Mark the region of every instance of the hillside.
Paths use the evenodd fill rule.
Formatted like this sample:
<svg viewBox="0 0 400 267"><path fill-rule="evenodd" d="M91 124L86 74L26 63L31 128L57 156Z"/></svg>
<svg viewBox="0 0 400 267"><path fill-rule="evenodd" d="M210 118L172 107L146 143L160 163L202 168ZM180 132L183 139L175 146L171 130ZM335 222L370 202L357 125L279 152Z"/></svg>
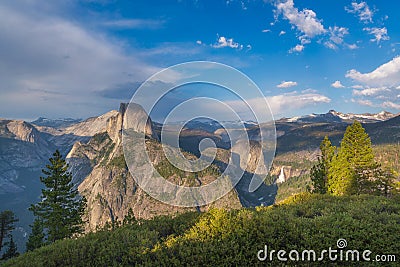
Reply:
<svg viewBox="0 0 400 267"><path fill-rule="evenodd" d="M365 250L371 250L369 257L373 261L376 255L394 255L399 260L400 244L398 240L400 213L399 199L391 199L367 195L347 197L336 197L324 195L309 195L305 194L288 199L282 204L256 209L245 209L230 211L215 209L205 213L187 213L173 217L158 217L151 220L141 220L139 224L127 225L111 230L104 230L75 239L63 240L27 253L6 263L4 266L122 266L135 265L158 266L236 266L254 266L263 265L272 266L283 265L274 254L273 261L260 262L257 258L257 253L267 245L268 251L281 249L288 252L294 249L300 252L304 250L315 250L318 258L322 250L337 249L337 240L345 239L348 246L342 249L345 254L347 250L357 250L361 253ZM376 266L376 262L345 262L338 259L334 264L340 266L349 265ZM325 266L332 263L325 254L324 260L319 262L310 262L314 265ZM291 265L299 264L310 265L309 261L289 262L283 263ZM395 262L385 264L385 266L396 266Z"/></svg>
<svg viewBox="0 0 400 267"><path fill-rule="evenodd" d="M319 151L288 152L280 155L277 155L274 161L274 167L271 173L274 182L280 175L280 170L284 169L284 182L278 183L277 187L276 200L278 202L294 194L307 191L307 186L311 185L311 181L309 173L311 167L315 162ZM377 161L384 167L392 168L395 172L398 181L400 181L400 166L399 162L400 146L398 143L380 144L373 145L373 152ZM267 181L268 185L271 181Z"/></svg>

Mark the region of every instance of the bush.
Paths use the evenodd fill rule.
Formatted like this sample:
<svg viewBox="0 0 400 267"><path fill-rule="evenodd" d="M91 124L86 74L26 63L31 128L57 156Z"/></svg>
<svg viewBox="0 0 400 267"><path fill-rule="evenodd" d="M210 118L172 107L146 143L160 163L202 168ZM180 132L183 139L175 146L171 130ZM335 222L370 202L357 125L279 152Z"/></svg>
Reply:
<svg viewBox="0 0 400 267"><path fill-rule="evenodd" d="M400 211L399 196L393 199L369 195L338 197L325 195L301 193L275 206L228 211L214 208L204 214L188 213L172 217L165 216L146 221L139 221L138 224L123 226L114 230L92 233L75 240L70 239L61 241L25 254L7 262L4 266L106 266L129 265L167 266L251 266L264 264L273 266L282 265L282 262L274 261L259 262L256 253L267 245L269 249L299 250L312 249L319 252L330 247L336 249L336 241L341 238L347 239L347 249L363 251L367 249L372 251L371 259L378 254L394 254L399 259L400 243L397 236L400 231ZM339 266L352 264L348 263L323 261L316 265L325 266L335 264ZM355 266L374 266L374 262L353 262ZM287 262L286 265L315 265L308 262Z"/></svg>

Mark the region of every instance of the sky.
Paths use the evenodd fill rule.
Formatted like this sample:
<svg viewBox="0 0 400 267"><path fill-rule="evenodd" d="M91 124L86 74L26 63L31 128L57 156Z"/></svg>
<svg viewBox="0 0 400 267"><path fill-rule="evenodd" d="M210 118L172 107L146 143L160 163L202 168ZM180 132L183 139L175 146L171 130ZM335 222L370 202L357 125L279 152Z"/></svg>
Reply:
<svg viewBox="0 0 400 267"><path fill-rule="evenodd" d="M256 83L269 103L275 118L288 117L312 113L325 113L331 109L348 113L373 113L386 110L397 114L400 110L400 1L304 0L173 0L136 0L132 1L96 0L41 1L37 0L1 0L0 5L0 117L6 118L32 120L40 116L51 118L84 118L99 115L113 109L117 109L120 103L129 101L136 89L153 74L175 64L192 61L213 61L229 65L241 71ZM226 97L222 100L228 103L236 100Z"/></svg>

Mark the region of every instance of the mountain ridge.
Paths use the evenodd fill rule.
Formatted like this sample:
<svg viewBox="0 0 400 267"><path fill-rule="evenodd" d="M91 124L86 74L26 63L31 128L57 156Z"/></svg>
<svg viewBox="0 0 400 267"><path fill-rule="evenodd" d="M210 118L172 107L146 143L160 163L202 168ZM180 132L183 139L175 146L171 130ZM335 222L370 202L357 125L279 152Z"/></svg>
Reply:
<svg viewBox="0 0 400 267"><path fill-rule="evenodd" d="M400 115L400 113L395 114L387 111L382 111L378 113L364 113L360 114L350 113L345 113L339 112L335 110L330 110L326 113L319 114L317 113L312 113L307 115L299 116L288 118L282 118L276 121L283 122L302 122L306 123L313 122L346 122L351 123L355 120L361 121L359 122L363 123L372 123L381 121L385 121L392 118Z"/></svg>

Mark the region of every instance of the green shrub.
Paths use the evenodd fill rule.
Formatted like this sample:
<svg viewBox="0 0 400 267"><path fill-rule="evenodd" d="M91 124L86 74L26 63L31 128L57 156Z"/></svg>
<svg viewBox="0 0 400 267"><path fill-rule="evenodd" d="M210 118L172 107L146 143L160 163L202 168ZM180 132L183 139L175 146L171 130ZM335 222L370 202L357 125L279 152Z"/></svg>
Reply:
<svg viewBox="0 0 400 267"><path fill-rule="evenodd" d="M299 250L312 249L319 252L330 247L336 249L336 241L341 238L347 239L347 249L363 251L367 249L372 251L371 258L378 254L394 254L399 262L400 244L399 240L400 224L400 197L390 198L367 195L339 197L324 195L303 193L292 197L281 204L253 209L229 210L213 209L205 213L186 213L175 217L165 216L145 221L141 220L137 224L122 226L114 230L92 233L74 240L70 238L25 254L7 262L5 266L124 266L128 265L165 266L253 266L263 265L276 266L284 265L282 262L274 261L259 262L256 253L267 245L269 249ZM285 265L326 266L333 265L376 266L375 262L358 262L352 263L323 261L321 262L286 262ZM384 266L390 266L389 262Z"/></svg>

